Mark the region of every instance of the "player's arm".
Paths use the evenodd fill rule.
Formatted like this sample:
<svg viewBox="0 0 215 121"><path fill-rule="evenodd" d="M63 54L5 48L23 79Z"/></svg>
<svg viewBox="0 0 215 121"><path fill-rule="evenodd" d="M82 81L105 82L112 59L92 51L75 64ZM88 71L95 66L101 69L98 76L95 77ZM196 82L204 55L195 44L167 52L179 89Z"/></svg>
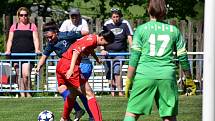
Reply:
<svg viewBox="0 0 215 121"><path fill-rule="evenodd" d="M183 37L179 30L177 32L177 39L176 43L177 53L177 57L179 61L183 71L185 74L187 78L191 78L192 76L190 70L190 64L189 64L187 52L185 42Z"/></svg>
<svg viewBox="0 0 215 121"><path fill-rule="evenodd" d="M41 68L45 63L50 54L54 51L54 48L49 42L44 50L43 54L38 63L36 71L39 72Z"/></svg>
<svg viewBox="0 0 215 121"><path fill-rule="evenodd" d="M141 29L138 29L138 27L134 35L133 40L133 41L130 54L129 63L129 67L127 75L127 77L131 79L133 78L135 74L134 73L138 64L138 61L140 57L142 49L142 36L141 32L142 33Z"/></svg>
<svg viewBox="0 0 215 121"><path fill-rule="evenodd" d="M131 53L130 51L129 65L127 75L126 81L125 94L126 97L129 97L129 91L132 87L133 79L135 75L136 69L139 61L138 61L140 57L141 53L141 49L142 45L141 38L142 38L140 32L139 33L137 28L137 32L136 30L134 37L134 42L132 44Z"/></svg>
<svg viewBox="0 0 215 121"><path fill-rule="evenodd" d="M39 61L37 67L36 71L39 72L41 68L45 63L48 57L49 56L43 55L42 56Z"/></svg>
<svg viewBox="0 0 215 121"><path fill-rule="evenodd" d="M196 86L192 78L192 75L190 69L190 65L188 59L188 57L184 40L180 32L177 33L179 33L178 36L178 41L176 42L177 50L177 56L179 60L181 67L186 77L186 79L184 85L184 92L187 94L186 88L189 87L191 87L191 91L192 89L191 93L187 93L190 95L195 95L196 90Z"/></svg>
<svg viewBox="0 0 215 121"><path fill-rule="evenodd" d="M75 65L76 62L80 53L74 50L73 49L73 53L71 62L70 67L66 74L66 78L69 79L73 73L73 72Z"/></svg>
<svg viewBox="0 0 215 121"><path fill-rule="evenodd" d="M95 52L96 51L92 50L91 54L96 61L96 63L97 61L100 65L101 63L100 57L99 59Z"/></svg>

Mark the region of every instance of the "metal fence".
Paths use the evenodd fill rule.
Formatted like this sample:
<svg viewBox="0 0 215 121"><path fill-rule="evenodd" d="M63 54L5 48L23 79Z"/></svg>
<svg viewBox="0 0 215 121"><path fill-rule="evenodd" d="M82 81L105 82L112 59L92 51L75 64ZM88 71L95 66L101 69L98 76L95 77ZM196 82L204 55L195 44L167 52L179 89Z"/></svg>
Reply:
<svg viewBox="0 0 215 121"><path fill-rule="evenodd" d="M31 89L29 90L21 90L17 87L19 86L17 82L15 81L16 75L15 71L12 65L15 61L18 63L21 68L21 62L25 61L29 63L34 62L35 66L38 62L40 57L40 55L33 53L26 53L22 54L18 53L12 53L11 56L35 56L36 59L30 60L18 60L4 59L4 57L9 56L2 53L1 54L2 59L0 61L0 92L57 92L57 81L55 71L58 60L59 59L55 58L55 54L51 54L51 58L48 59L38 75L35 72L35 68L31 69L31 74L29 75L31 82ZM94 67L93 72L88 81L95 92L104 92L119 91L117 90L112 90L110 89L110 85L108 81L108 79L106 79L105 65L96 63L94 59L91 59L92 62ZM192 52L188 53L191 58L189 59L191 67L191 70L193 74L193 78L197 85L197 91L201 92L202 90L202 85L203 77L202 79L203 71L203 53L201 52ZM128 66L128 60L130 59L119 59L120 64L121 70L120 74L123 82L123 90L124 92L126 74ZM180 65L177 72L178 72L177 76L178 80L179 91L182 91L182 80L184 79L184 75L180 67ZM117 55L127 56L130 54L128 53L109 53L109 56L119 56ZM111 59L102 59L103 62L108 61L110 61L112 67L115 60ZM19 69L18 79L21 79L21 72ZM98 53L97 54L98 56L102 56ZM177 64L177 59L176 62Z"/></svg>

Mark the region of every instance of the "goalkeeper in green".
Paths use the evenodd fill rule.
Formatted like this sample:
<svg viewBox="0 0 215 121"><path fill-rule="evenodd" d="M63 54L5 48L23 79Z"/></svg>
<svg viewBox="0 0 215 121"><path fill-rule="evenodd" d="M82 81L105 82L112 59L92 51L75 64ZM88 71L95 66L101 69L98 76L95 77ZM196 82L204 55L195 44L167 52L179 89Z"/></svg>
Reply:
<svg viewBox="0 0 215 121"><path fill-rule="evenodd" d="M187 78L191 79L190 67L189 64L184 39L178 28L172 25L162 22L166 14L166 4L164 0L149 0L148 7L148 12L150 16L150 21L142 25L138 26L136 30L133 38L131 54L129 61L129 65L128 70L126 84L126 96L129 96L129 88L131 90L124 121L136 121L140 115L150 115L153 106L154 98L158 109L160 117L165 121L177 121L176 117L178 113L178 91L176 79L176 66L174 62L174 50L177 50L177 57L185 74Z"/></svg>

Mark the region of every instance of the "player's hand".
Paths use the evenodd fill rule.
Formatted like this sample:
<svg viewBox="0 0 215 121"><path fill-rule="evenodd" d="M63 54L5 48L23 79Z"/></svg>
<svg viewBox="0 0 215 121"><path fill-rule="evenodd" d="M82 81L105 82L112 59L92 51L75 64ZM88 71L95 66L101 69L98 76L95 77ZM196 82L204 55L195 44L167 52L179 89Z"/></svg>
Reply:
<svg viewBox="0 0 215 121"><path fill-rule="evenodd" d="M130 94L129 91L132 87L132 80L128 78L126 78L126 82L125 91L125 97L129 98Z"/></svg>
<svg viewBox="0 0 215 121"><path fill-rule="evenodd" d="M34 66L35 70L35 74L39 74L40 71L40 67L36 65Z"/></svg>
<svg viewBox="0 0 215 121"><path fill-rule="evenodd" d="M69 79L73 73L73 70L70 69L66 72L65 77L66 75L66 79Z"/></svg>
<svg viewBox="0 0 215 121"><path fill-rule="evenodd" d="M108 55L108 51L102 50L101 53L101 55L105 55L104 56Z"/></svg>

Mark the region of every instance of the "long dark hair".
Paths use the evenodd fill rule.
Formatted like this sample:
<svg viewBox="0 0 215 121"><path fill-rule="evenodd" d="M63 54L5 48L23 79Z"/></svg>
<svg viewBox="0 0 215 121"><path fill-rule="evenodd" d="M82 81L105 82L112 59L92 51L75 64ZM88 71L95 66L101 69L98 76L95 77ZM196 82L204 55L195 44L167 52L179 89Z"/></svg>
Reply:
<svg viewBox="0 0 215 121"><path fill-rule="evenodd" d="M104 30L100 32L99 35L99 36L103 36L104 38L109 44L114 42L115 36L112 31L108 30Z"/></svg>
<svg viewBox="0 0 215 121"><path fill-rule="evenodd" d="M148 12L151 16L156 18L156 19L160 20L164 19L164 18L166 14L166 5L165 0L148 0Z"/></svg>

